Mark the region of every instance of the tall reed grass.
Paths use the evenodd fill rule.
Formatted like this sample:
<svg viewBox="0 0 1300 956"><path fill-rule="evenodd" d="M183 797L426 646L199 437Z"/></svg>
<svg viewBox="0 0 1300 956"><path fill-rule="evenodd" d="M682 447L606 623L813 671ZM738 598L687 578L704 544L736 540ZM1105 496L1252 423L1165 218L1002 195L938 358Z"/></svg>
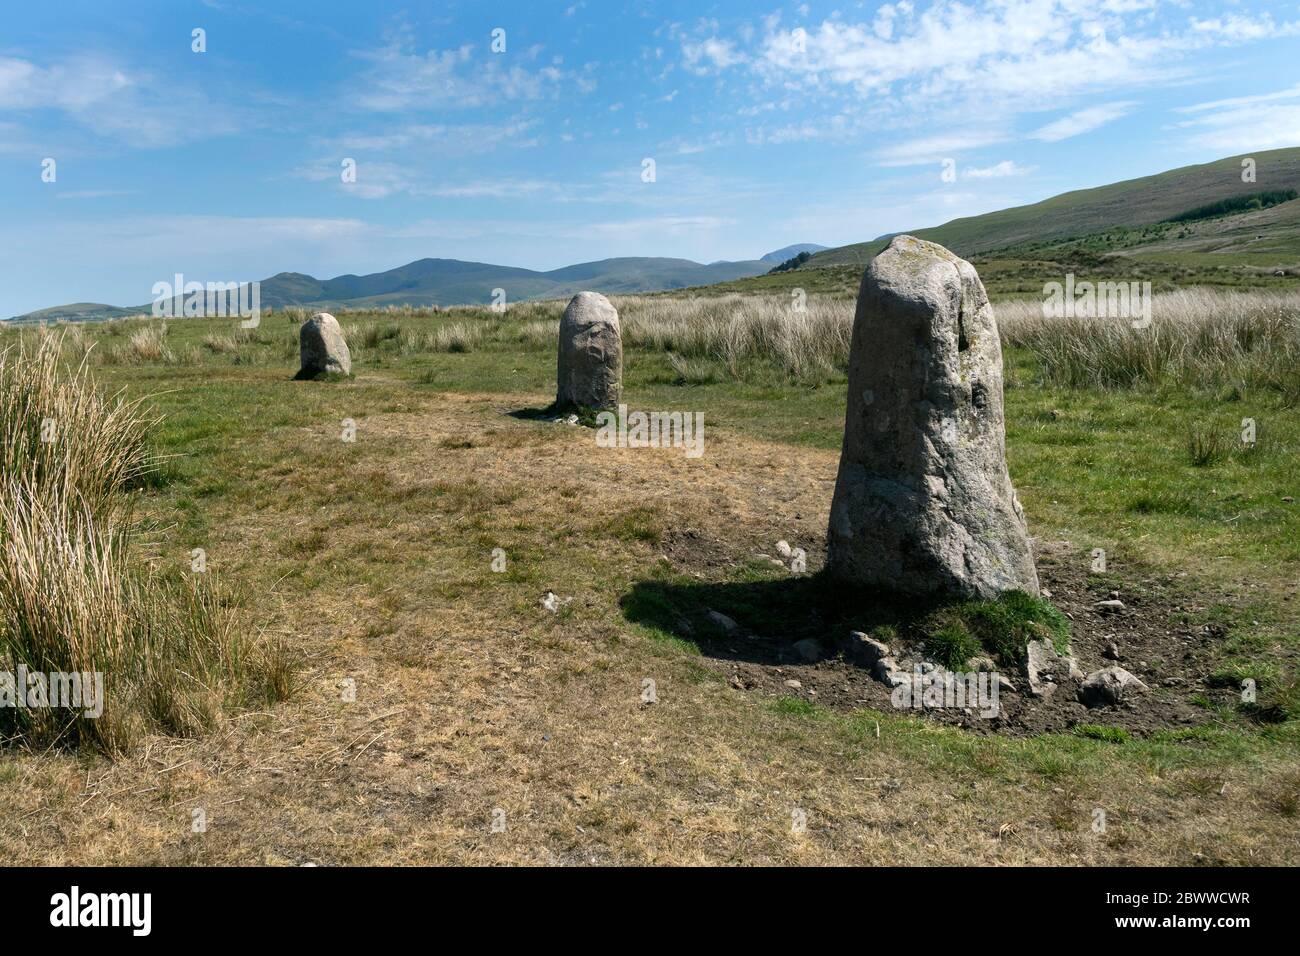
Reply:
<svg viewBox="0 0 1300 956"><path fill-rule="evenodd" d="M1144 385L1170 384L1200 388L1231 387L1273 390L1288 404L1300 403L1300 292L1228 292L1192 288L1153 297L1151 326L1137 329L1129 319L1043 317L1040 301L1003 302L996 309L1004 342L1031 351L1047 383L1074 388L1129 388Z"/></svg>
<svg viewBox="0 0 1300 956"><path fill-rule="evenodd" d="M212 725L222 701L224 683L237 675L241 652L211 591L196 584L169 583L130 564L130 536L123 522L96 516L84 499L67 490L40 493L18 481L10 481L0 496L0 527L4 538L0 572L0 667L17 674L20 665L32 673L103 674L104 706L102 714L87 714L83 708L16 709L0 717L32 747L72 742L119 754L146 732L190 735Z"/></svg>
<svg viewBox="0 0 1300 956"><path fill-rule="evenodd" d="M671 353L682 357L719 360L732 378L744 378L748 366L757 361L770 361L794 378L820 377L846 366L852 330L854 303L848 300L811 298L798 310L789 297L726 295L710 298L628 297L617 300L625 345Z"/></svg>
<svg viewBox="0 0 1300 956"><path fill-rule="evenodd" d="M65 368L62 362L63 337L50 333L29 349L24 341L0 353L0 480L21 483L43 498L62 492L84 500L96 516L103 516L122 502L121 493L144 479L158 465L150 451L148 434L158 421L143 411L139 401L127 401L120 393L108 398L95 389L84 353L76 367Z"/></svg>
<svg viewBox="0 0 1300 956"><path fill-rule="evenodd" d="M63 707L0 707L0 734L40 748L65 743L119 754L145 733L191 734L213 724L223 701L240 686L250 687L280 664L247 652L230 627L212 590L194 580L171 579L131 559L130 491L158 466L147 437L156 422L135 402L100 394L84 362L69 367L59 360L63 336L47 335L32 353L21 344L0 354L0 610L0 672L103 674L105 707L99 716Z"/></svg>

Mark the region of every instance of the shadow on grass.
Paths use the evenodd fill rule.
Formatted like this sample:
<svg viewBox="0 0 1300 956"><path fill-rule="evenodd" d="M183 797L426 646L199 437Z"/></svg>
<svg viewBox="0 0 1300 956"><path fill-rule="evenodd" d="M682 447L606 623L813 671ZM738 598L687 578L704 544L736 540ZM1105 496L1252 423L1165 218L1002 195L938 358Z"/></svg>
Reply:
<svg viewBox="0 0 1300 956"><path fill-rule="evenodd" d="M890 629L904 635L935 607L878 593L851 590L822 573L772 580L710 583L706 582L654 580L640 581L619 600L625 619L651 628L696 647L706 657L763 664L788 663L800 659L792 645L807 638L817 641L821 648L820 658L836 657L852 630L877 633ZM710 617L711 610L732 619L739 626L732 631Z"/></svg>
<svg viewBox="0 0 1300 956"><path fill-rule="evenodd" d="M536 421L541 420L549 420L555 418L559 413L554 404L544 407L531 407L512 410L507 413L510 417L522 420Z"/></svg>
<svg viewBox="0 0 1300 956"><path fill-rule="evenodd" d="M296 381L306 381L332 383L353 381L354 375L331 371L309 370L301 367L291 380Z"/></svg>
<svg viewBox="0 0 1300 956"><path fill-rule="evenodd" d="M522 420L552 422L558 418L563 419L571 415L577 415L577 424L595 428L597 424L596 417L600 410L574 406L563 406L553 403L545 407L533 407L516 409L506 413L511 417Z"/></svg>

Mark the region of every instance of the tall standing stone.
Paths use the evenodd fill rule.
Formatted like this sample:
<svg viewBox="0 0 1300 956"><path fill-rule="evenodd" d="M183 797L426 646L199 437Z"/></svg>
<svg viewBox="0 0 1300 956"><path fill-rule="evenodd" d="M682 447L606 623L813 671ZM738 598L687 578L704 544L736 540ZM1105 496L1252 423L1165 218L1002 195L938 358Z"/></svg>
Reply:
<svg viewBox="0 0 1300 956"><path fill-rule="evenodd" d="M584 291L574 296L566 308L560 324L558 358L556 407L562 409L575 408L612 409L618 406L621 395L622 361L621 330L617 311L602 294Z"/></svg>
<svg viewBox="0 0 1300 956"><path fill-rule="evenodd" d="M300 359L301 367L295 378L305 379L326 373L351 375L351 362L350 353L338 321L331 314L322 312L316 314L301 326L300 333Z"/></svg>
<svg viewBox="0 0 1300 956"><path fill-rule="evenodd" d="M896 236L865 270L858 297L850 355L845 433L830 518L828 566L832 576L849 583L925 597L989 597L1015 588L1037 595L1039 587L1025 520L1006 467L1001 345L992 308L974 267L942 246L908 236Z"/></svg>

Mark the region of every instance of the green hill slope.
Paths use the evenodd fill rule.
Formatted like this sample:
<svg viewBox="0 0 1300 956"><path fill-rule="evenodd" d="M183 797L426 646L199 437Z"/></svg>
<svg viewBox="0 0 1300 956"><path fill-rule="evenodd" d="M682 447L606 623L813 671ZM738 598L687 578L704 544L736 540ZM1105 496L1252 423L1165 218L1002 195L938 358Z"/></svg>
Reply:
<svg viewBox="0 0 1300 956"><path fill-rule="evenodd" d="M1256 183L1242 183L1242 155L1100 187L1069 192L1029 205L953 220L940 226L910 230L911 234L942 244L967 257L1033 242L1040 243L1090 235L1118 227L1133 228L1157 223L1210 202L1277 189L1300 188L1300 147L1248 154L1256 161ZM864 265L889 241L884 238L823 251L812 256L803 268L810 269L849 264Z"/></svg>
<svg viewBox="0 0 1300 956"><path fill-rule="evenodd" d="M127 317L149 311L147 307L137 309L116 307L101 303L74 303L40 310L21 316L14 317L11 321L38 322L74 321L85 321Z"/></svg>

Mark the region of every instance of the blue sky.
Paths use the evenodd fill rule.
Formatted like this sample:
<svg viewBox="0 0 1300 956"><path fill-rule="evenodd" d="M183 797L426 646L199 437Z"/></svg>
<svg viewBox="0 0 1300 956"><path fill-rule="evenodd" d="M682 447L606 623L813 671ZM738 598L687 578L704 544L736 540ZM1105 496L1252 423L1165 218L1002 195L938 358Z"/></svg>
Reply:
<svg viewBox="0 0 1300 956"><path fill-rule="evenodd" d="M1300 144L1300 2L1173 0L914 0L894 3L610 2L431 3L93 0L6 4L0 51L0 317L78 300L130 305L151 301L153 284L180 272L198 281L247 281L290 270L321 276L384 270L427 255L544 269L622 254L677 256L704 261L751 258L793 242L847 243L1227 155ZM356 161L356 183L342 182L343 160ZM192 51L197 28L206 30L206 53ZM46 158L55 159L55 181L41 180ZM655 181L642 181L645 159L655 160ZM505 52L491 50L497 29L504 30ZM944 159L953 160L954 181L942 177Z"/></svg>

